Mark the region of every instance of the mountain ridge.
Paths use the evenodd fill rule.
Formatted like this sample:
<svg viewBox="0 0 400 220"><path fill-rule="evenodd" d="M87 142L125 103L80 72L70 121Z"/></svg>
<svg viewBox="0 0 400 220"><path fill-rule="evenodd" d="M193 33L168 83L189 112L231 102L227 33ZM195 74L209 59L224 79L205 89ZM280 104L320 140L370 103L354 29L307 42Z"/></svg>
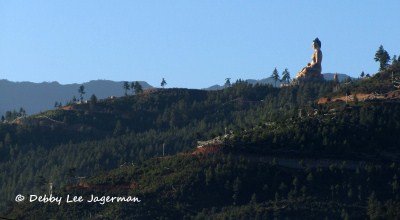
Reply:
<svg viewBox="0 0 400 220"><path fill-rule="evenodd" d="M73 99L74 96L79 97L78 91L79 85L85 85L85 90L84 99L88 99L93 93L99 99L103 99L112 96L120 97L124 95L123 85L123 81L116 81L100 79L82 83L78 83L62 84L56 81L38 83L26 81L15 82L4 79L0 79L0 98L1 102L0 109L0 115L5 115L6 111L18 110L23 107L27 114L33 114L54 108L55 102L65 104ZM269 84L274 85L275 81L270 77L258 80L254 79L247 79L246 81L251 84ZM204 90L220 90L225 87L217 84L203 89ZM154 87L144 81L139 81L143 88L143 89L154 88ZM325 73L324 76L326 80L333 80L333 74L329 73ZM349 77L347 74L339 74L339 81L343 81ZM283 83L276 81L277 86L279 86Z"/></svg>
<svg viewBox="0 0 400 220"><path fill-rule="evenodd" d="M26 81L20 82L14 82L3 79L0 82L0 98L1 102L0 111L0 115L4 115L6 111L19 110L20 108L24 108L28 114L32 114L51 109L54 107L55 102L66 104L68 102L72 100L73 96L77 97L79 96L78 89L80 85L84 85L85 89L84 99L88 99L93 94L95 94L97 98L102 99L111 96L123 96L124 94L122 81L100 80L93 80L84 83L62 84L56 81L50 82L35 83ZM142 81L138 81L144 89L153 87L146 82Z"/></svg>
<svg viewBox="0 0 400 220"><path fill-rule="evenodd" d="M245 81L249 83L254 85L257 84L268 84L275 85L275 82L272 76L270 77L264 78L259 80L253 79L247 79L243 81ZM354 80L355 78L348 76L350 75L339 73L337 73L338 75L339 82L342 82L346 80L350 77L350 79ZM216 84L215 85L205 88L202 89L206 90L220 90L224 88L224 87L225 86ZM334 76L334 73L324 73L323 75L325 80L333 80ZM276 83L277 86L280 87L282 83L282 82L278 80Z"/></svg>

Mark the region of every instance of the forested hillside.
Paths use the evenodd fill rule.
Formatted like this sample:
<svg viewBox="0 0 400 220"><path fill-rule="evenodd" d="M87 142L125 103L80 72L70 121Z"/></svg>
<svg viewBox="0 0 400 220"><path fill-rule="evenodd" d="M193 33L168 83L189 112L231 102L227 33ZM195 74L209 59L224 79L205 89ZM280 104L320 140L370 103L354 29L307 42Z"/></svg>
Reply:
<svg viewBox="0 0 400 220"><path fill-rule="evenodd" d="M368 217L375 219L395 218L399 216L399 182L400 104L397 97L388 99L339 101L318 105L319 98L382 88L387 92L397 90L390 77L400 77L400 72L395 68L390 71L383 71L371 78L355 82L307 82L280 88L264 85L252 85L239 80L231 87L218 91L208 91L184 89L162 89L149 93L68 106L0 125L0 177L2 210L8 210L5 215L11 218L88 218L101 215L106 218L189 219L227 218L236 219L279 219L286 218L303 219L306 215L311 219L364 219ZM65 204L11 203L17 194L45 194L50 181L53 185L53 193L59 195L74 194L78 195L103 194L138 196L142 202L134 204L117 204L95 205L87 203L71 205ZM197 142L214 138L222 141L202 148L218 148L216 153L198 153Z"/></svg>
<svg viewBox="0 0 400 220"><path fill-rule="evenodd" d="M140 199L140 203L96 203L60 204L44 204L34 205L27 203L20 203L8 217L30 219L45 216L49 218L64 219L116 218L121 219L286 219L396 219L400 211L398 180L399 168L397 164L381 165L370 163L352 167L343 162L314 167L300 160L298 168L291 168L273 161L253 160L248 157L218 154L201 156L183 155L153 159L120 168L87 180L82 187L67 188L57 191L56 195L65 198L67 194L82 196L89 200L92 194L99 196L122 196L133 195Z"/></svg>

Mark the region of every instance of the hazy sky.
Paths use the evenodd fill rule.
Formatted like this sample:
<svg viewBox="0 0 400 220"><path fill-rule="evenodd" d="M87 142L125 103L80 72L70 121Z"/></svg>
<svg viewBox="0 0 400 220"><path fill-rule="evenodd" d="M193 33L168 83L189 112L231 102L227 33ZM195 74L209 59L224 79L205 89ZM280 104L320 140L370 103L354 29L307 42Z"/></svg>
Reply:
<svg viewBox="0 0 400 220"><path fill-rule="evenodd" d="M83 0L0 0L0 79L7 79L13 81L30 81L34 82L57 81L63 84L70 83L79 83L97 79L106 79L120 81L146 81L154 86L159 86L163 76L170 87L204 88L216 84L223 84L225 78L260 79L269 77L275 67L281 72L287 67L293 77L310 59L313 52L311 46L312 41L316 36L321 40L323 55L323 73L332 72L345 73L355 77L363 71L374 74L380 66L372 58L381 43L391 56L400 54L400 30L398 26L400 15L400 0L379 0L350 1L346 0L320 0L316 1L298 0L245 0L241 1L229 0L159 0L127 1Z"/></svg>

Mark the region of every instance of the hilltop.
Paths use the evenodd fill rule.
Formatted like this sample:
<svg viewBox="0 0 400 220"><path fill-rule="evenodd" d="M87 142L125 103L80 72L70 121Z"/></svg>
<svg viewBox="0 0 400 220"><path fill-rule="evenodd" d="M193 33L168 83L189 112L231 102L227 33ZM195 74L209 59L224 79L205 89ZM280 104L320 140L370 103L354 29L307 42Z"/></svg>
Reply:
<svg viewBox="0 0 400 220"><path fill-rule="evenodd" d="M2 104L0 107L0 116L5 115L6 111L18 111L21 107L25 110L27 114L34 114L52 109L53 109L56 102L59 103L66 104L71 101L74 97L78 98L79 96L78 89L82 84L85 88L84 100L88 100L93 93L99 99L104 99L111 96L118 97L124 96L123 82L117 82L109 80L95 80L79 84L76 83L63 85L57 82L44 82L40 83L24 82L12 82L4 79L0 81L0 99L2 100ZM271 77L259 80L249 79L245 81L251 84L267 84L274 85L274 81ZM207 90L220 90L225 87L219 85L215 85L204 89ZM143 89L154 88L146 82L140 80ZM344 74L339 74L339 80L343 81L349 77ZM332 80L334 75L328 73L324 75L327 80ZM277 82L277 85L280 86L281 82ZM12 95L5 95L7 94L14 94Z"/></svg>
<svg viewBox="0 0 400 220"><path fill-rule="evenodd" d="M264 84L275 85L275 82L272 76L267 78L262 79L258 80L252 79L243 80L253 85L260 84ZM343 82L350 78L350 79L355 79L351 77L346 74L338 74L337 73L339 82ZM224 86L222 86L217 84L204 89L207 90L219 90L224 89ZM334 74L330 73L324 73L323 75L325 80L331 81L332 79L333 81ZM281 81L277 81L276 84L279 88L283 83Z"/></svg>
<svg viewBox="0 0 400 220"><path fill-rule="evenodd" d="M318 103L323 104L323 103L339 101L345 102L348 101L356 102L360 101L379 100L395 101L399 100L400 96L400 64L399 63L390 66L385 70L381 71L377 73L371 77L365 77L355 81L352 80L336 84L332 93L319 99Z"/></svg>

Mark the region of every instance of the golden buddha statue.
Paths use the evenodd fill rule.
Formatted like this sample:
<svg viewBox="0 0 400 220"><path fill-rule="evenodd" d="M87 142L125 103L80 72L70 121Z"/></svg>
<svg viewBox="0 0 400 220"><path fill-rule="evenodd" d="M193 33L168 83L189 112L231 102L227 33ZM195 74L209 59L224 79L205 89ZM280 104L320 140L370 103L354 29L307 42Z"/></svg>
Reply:
<svg viewBox="0 0 400 220"><path fill-rule="evenodd" d="M323 78L322 73L321 75L322 67L321 65L322 61L322 52L320 48L321 48L321 41L317 38L313 41L312 45L314 52L311 58L311 63L308 63L306 67L305 67L298 73L296 78L308 78L310 77Z"/></svg>

